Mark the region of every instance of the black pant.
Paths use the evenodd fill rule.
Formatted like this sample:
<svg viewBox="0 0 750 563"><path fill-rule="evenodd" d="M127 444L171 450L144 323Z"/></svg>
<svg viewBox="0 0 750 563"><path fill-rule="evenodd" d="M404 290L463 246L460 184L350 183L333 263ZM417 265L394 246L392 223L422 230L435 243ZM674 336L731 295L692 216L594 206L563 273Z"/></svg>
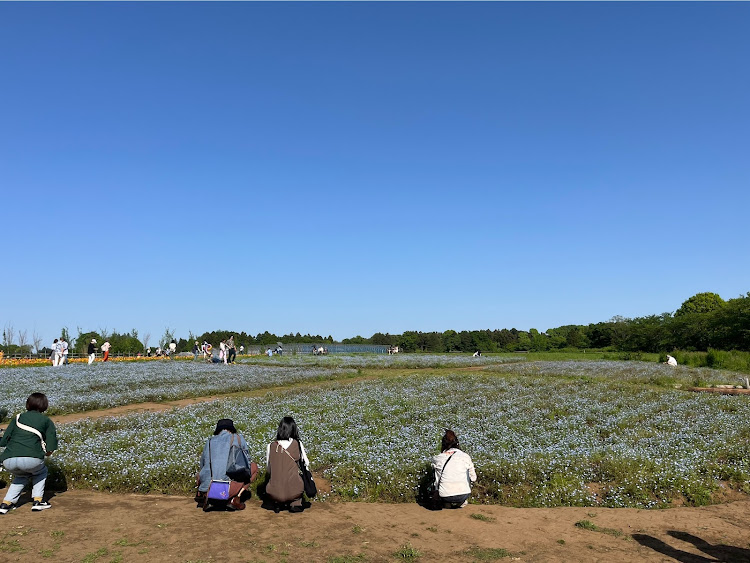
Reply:
<svg viewBox="0 0 750 563"><path fill-rule="evenodd" d="M230 348L228 353L228 357L227 359L228 363L233 363L236 358L236 349L234 348Z"/></svg>

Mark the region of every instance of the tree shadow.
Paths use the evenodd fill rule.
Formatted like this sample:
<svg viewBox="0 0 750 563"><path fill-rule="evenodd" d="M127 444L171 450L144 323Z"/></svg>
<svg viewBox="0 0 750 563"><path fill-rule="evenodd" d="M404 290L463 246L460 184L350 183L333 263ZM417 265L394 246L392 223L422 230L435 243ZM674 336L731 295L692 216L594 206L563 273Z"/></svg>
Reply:
<svg viewBox="0 0 750 563"><path fill-rule="evenodd" d="M668 535L678 540L690 543L704 553L710 556L710 558L682 550L672 546L652 536L643 534L632 534L633 539L642 545L682 563L709 563L719 561L726 563L746 563L750 561L750 549L719 544L711 544L700 538L686 532L676 531L668 531Z"/></svg>

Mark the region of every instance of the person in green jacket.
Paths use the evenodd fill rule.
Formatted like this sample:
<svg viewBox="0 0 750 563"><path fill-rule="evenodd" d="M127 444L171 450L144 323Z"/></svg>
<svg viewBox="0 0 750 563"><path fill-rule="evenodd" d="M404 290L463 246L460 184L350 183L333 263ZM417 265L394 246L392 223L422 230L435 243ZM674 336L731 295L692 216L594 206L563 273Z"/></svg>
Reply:
<svg viewBox="0 0 750 563"><path fill-rule="evenodd" d="M44 413L48 407L48 398L43 393L31 393L26 402L27 411L12 419L0 441L0 447L6 447L0 455L0 461L5 469L12 474L14 478L0 507L0 515L14 509L23 489L30 479L32 483L33 511L39 511L51 508L50 503L43 500L45 484L48 472L45 462L45 456L49 456L57 447L57 439L55 425Z"/></svg>

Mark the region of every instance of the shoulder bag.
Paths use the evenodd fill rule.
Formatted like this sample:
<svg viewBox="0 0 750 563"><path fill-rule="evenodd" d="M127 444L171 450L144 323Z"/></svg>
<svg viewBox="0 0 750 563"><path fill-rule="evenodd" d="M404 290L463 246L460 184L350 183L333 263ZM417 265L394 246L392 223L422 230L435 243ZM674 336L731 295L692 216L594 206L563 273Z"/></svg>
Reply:
<svg viewBox="0 0 750 563"><path fill-rule="evenodd" d="M298 441L300 452L300 456L298 460L295 460L288 451L284 449L285 453L296 463L298 472L302 481L304 493L308 498L312 498L317 495L317 488L311 473L305 464L302 458L302 447L301 442Z"/></svg>
<svg viewBox="0 0 750 563"><path fill-rule="evenodd" d="M317 488L311 472L305 464L302 458L302 446L300 442L300 457L297 462L301 478L303 482L305 495L309 498L314 498L317 494Z"/></svg>
<svg viewBox="0 0 750 563"><path fill-rule="evenodd" d="M231 479L243 483L250 482L252 474L250 461L246 452L241 448L239 436L233 434L231 440L227 465L226 474Z"/></svg>
<svg viewBox="0 0 750 563"><path fill-rule="evenodd" d="M439 486L443 476L445 468L452 458L452 455L447 459L442 468L440 477L438 481L434 486L430 499L431 504L430 508L434 510L438 510L442 508L442 502L439 491Z"/></svg>

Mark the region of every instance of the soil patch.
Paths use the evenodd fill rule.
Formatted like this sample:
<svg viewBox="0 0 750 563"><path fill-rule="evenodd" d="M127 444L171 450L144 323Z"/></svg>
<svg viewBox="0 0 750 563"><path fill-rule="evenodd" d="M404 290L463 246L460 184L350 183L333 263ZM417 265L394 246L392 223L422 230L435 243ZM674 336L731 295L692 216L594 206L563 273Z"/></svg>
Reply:
<svg viewBox="0 0 750 563"><path fill-rule="evenodd" d="M637 561L750 562L750 537L746 527L750 516L750 500L706 507L657 510L582 508L519 509L496 506L470 505L463 509L432 512L413 504L315 503L301 514L276 513L263 509L257 499L250 499L244 512L202 512L189 497L117 495L73 490L52 497L53 509L32 514L29 502L0 517L0 560L25 562L47 557L53 561L293 561L392 561L419 552L421 561L446 561L504 560L566 562Z"/></svg>

